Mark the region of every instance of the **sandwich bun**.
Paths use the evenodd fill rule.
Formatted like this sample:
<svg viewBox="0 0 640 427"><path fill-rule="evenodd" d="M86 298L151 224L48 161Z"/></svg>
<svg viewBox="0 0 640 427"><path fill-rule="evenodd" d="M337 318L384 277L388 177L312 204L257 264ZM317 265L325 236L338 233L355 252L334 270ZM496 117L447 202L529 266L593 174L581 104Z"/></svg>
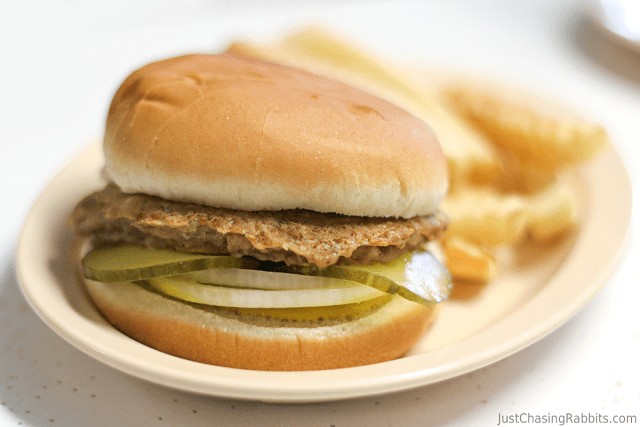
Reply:
<svg viewBox="0 0 640 427"><path fill-rule="evenodd" d="M260 319L249 316L230 316L215 308L205 309L167 298L131 283L105 283L84 279L89 293L100 313L117 329L138 341L159 351L190 360L214 365L244 369L289 371L331 369L371 364L398 358L414 346L436 314L437 305L425 306L395 296L386 304L364 316L338 323L318 321L313 323Z"/></svg>
<svg viewBox="0 0 640 427"><path fill-rule="evenodd" d="M140 192L172 200L240 210L267 210L300 209L360 216L406 218L435 212L447 189L446 160L431 129L424 122L392 104L350 86L300 70L230 54L216 55L189 55L152 63L136 71L127 78L114 96L107 121L104 145L106 175L125 192Z"/></svg>

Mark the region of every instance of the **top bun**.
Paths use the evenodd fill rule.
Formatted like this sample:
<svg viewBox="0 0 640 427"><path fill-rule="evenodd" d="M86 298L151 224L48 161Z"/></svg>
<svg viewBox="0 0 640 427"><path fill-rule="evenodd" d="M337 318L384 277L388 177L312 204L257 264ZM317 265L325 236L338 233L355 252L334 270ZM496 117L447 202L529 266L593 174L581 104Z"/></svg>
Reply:
<svg viewBox="0 0 640 427"><path fill-rule="evenodd" d="M304 209L349 215L381 217L410 217L429 214L436 210L446 191L447 184L446 161L433 133L424 122L386 101L344 84L297 69L228 54L183 56L149 64L131 74L119 88L110 107L104 144L107 174L124 192L140 192L173 200L241 210L261 210Z"/></svg>

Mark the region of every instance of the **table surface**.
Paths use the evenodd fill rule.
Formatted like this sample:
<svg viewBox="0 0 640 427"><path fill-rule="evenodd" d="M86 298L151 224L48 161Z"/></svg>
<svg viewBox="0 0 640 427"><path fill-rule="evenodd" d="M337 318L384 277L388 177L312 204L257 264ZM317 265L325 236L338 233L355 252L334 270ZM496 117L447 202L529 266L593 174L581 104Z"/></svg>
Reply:
<svg viewBox="0 0 640 427"><path fill-rule="evenodd" d="M543 416L571 413L596 416L635 415L640 419L640 379L637 363L640 359L639 272L640 244L636 211L621 262L603 290L574 318L542 340L500 362L452 380L390 395L335 402L293 405L224 400L175 391L132 378L99 363L69 345L46 327L25 302L15 278L15 249L24 217L50 178L83 147L100 136L111 95L124 76L134 68L153 59L188 52L218 50L239 37L267 40L306 23L324 24L377 53L400 62L450 68L510 81L553 96L607 126L612 142L627 163L636 202L640 143L640 54L611 43L590 21L590 3L582 1L368 1L298 1L285 5L277 1L182 1L96 2L27 0L22 2L4 2L0 16L0 160L2 199L0 234L0 425L131 426L208 425L242 426L265 425L353 426L496 425L501 415L524 414Z"/></svg>

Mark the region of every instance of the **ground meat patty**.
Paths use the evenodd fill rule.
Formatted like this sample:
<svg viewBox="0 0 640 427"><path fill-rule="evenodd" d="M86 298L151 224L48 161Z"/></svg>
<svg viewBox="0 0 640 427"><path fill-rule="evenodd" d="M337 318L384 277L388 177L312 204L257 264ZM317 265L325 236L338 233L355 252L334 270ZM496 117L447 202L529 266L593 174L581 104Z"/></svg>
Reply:
<svg viewBox="0 0 640 427"><path fill-rule="evenodd" d="M391 260L407 250L413 249L438 236L447 225L443 213L405 219L359 217L320 213L304 210L262 211L252 212L210 207L194 204L181 203L141 194L126 194L113 184L87 197L72 212L72 223L79 235L92 238L95 244L131 243L190 252L213 254L247 255L260 259L298 265L313 264L322 267L347 261L361 263Z"/></svg>

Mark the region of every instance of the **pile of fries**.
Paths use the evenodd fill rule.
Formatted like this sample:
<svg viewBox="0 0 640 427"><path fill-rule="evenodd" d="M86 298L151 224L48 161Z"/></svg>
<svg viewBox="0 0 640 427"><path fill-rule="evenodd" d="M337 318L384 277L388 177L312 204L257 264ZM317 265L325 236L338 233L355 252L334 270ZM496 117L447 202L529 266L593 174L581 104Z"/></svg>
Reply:
<svg viewBox="0 0 640 427"><path fill-rule="evenodd" d="M445 262L456 283L489 281L501 271L495 255L502 248L515 249L528 242L539 245L553 245L578 223L578 207L571 192L560 178L591 158L607 144L607 134L603 127L577 116L567 109L528 93L470 77L426 70L407 70L378 59L335 35L321 29L309 28L271 44L236 42L229 46L229 51L302 68L340 80L368 91L397 104L421 118L434 129L448 161L450 180L449 193L441 207L449 215L450 225L441 242Z"/></svg>

